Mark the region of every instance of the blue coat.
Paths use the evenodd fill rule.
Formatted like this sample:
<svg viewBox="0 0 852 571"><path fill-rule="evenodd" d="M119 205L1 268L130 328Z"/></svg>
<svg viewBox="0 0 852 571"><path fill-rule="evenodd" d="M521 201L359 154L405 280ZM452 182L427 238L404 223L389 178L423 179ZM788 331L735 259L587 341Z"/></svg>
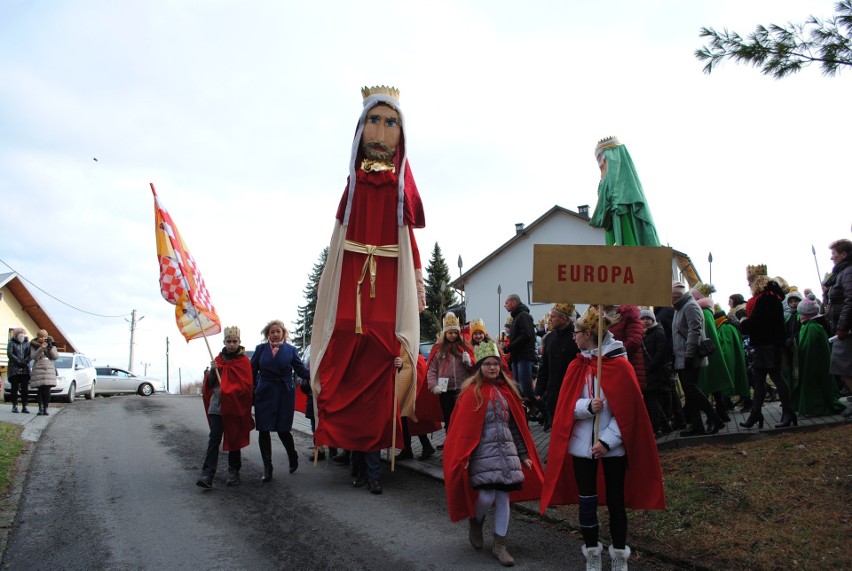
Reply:
<svg viewBox="0 0 852 571"><path fill-rule="evenodd" d="M257 346L251 360L252 369L255 386L255 397L254 401L256 429L260 431L277 432L286 432L292 429L295 407L295 382L293 376L293 369L301 378L309 379L309 372L302 362L295 347L284 342L274 357L268 342Z"/></svg>

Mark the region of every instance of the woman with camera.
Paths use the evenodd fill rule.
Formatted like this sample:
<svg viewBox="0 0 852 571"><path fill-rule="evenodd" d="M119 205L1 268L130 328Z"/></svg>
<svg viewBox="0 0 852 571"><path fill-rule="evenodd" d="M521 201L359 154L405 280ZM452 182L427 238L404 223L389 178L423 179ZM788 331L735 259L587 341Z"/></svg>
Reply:
<svg viewBox="0 0 852 571"><path fill-rule="evenodd" d="M50 400L51 387L56 386L56 369L53 361L57 360L59 355L53 338L47 334L47 330L41 329L37 332L37 338L31 341L31 353L33 361L33 366L30 378L30 387L37 388L37 400L39 407L38 415L48 415L47 411Z"/></svg>
<svg viewBox="0 0 852 571"><path fill-rule="evenodd" d="M32 359L30 343L23 328L15 328L12 333L12 337L7 346L8 364L8 377L11 387L12 413L18 413L18 398L19 392L22 405L22 413L30 414L27 407L28 401L28 391L30 376L29 363Z"/></svg>

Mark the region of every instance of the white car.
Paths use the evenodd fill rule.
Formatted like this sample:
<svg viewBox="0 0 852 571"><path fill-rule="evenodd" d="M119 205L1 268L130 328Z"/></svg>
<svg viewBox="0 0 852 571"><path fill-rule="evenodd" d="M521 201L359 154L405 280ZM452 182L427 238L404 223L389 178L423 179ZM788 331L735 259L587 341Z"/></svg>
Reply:
<svg viewBox="0 0 852 571"><path fill-rule="evenodd" d="M144 396L149 396L156 392L165 392L165 383L161 380L149 377L138 376L131 372L116 367L97 367L97 394L103 396L123 394L138 394Z"/></svg>
<svg viewBox="0 0 852 571"><path fill-rule="evenodd" d="M56 369L57 385L51 388L51 400L61 400L68 403L73 402L78 394L83 394L87 400L95 397L96 377L96 371L90 360L84 354L78 353L59 352L57 360L53 362ZM4 384L4 396L6 401L10 401L11 385L8 379ZM30 403L36 402L37 388L29 387Z"/></svg>

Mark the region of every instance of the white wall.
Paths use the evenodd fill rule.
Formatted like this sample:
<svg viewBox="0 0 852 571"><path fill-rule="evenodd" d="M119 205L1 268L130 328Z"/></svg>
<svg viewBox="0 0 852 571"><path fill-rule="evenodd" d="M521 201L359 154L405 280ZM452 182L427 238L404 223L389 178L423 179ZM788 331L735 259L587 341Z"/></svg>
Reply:
<svg viewBox="0 0 852 571"><path fill-rule="evenodd" d="M552 303L536 304L531 302L527 283L532 281L534 244L589 245L605 245L605 234L603 230L589 226L587 220L558 211L529 231L526 235L512 244L471 275L465 286L466 315L468 320L479 318L484 319L490 335L496 339L501 331L508 315L503 306L506 296L515 292L521 297L521 301L530 308L531 315L537 323L550 310ZM502 293L498 300L497 285L501 286ZM503 243L493 245L495 250L501 246Z"/></svg>

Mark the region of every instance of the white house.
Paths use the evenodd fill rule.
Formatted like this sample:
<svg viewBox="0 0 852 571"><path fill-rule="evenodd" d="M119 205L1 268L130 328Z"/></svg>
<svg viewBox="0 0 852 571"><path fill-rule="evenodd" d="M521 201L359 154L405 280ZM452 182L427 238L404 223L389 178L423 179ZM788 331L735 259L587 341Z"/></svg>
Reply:
<svg viewBox="0 0 852 571"><path fill-rule="evenodd" d="M466 316L467 320L483 318L492 337L497 338L508 316L502 305L507 295L517 293L524 304L528 306L535 321L539 321L550 310L551 304L532 303L533 245L538 244L588 245L605 245L605 234L603 230L589 225L589 206L581 206L574 212L556 205L528 226L517 224L515 235L450 284L453 288L464 292ZM691 286L701 281L687 254L674 250L672 264L672 278L687 281Z"/></svg>

